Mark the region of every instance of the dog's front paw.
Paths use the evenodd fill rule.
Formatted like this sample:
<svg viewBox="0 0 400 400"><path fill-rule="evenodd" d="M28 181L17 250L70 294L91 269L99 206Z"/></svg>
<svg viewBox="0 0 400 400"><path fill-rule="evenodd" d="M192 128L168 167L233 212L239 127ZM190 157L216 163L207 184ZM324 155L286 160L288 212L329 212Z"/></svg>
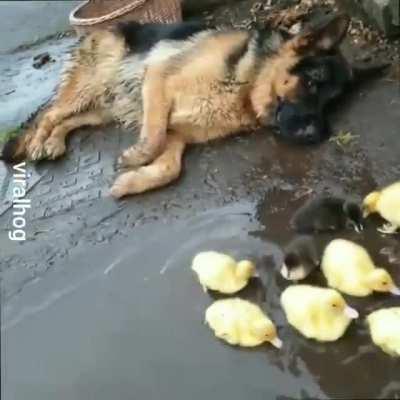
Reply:
<svg viewBox="0 0 400 400"><path fill-rule="evenodd" d="M122 154L118 159L118 166L124 168L137 168L142 166L148 163L149 161L149 156L146 154L134 148L130 148L130 149L125 150Z"/></svg>
<svg viewBox="0 0 400 400"><path fill-rule="evenodd" d="M135 171L129 171L119 176L115 181L112 187L110 192L112 196L117 199L125 196L134 194L141 193L146 190L146 182L142 173Z"/></svg>
<svg viewBox="0 0 400 400"><path fill-rule="evenodd" d="M66 149L65 141L63 139L51 137L46 140L44 147L45 153L49 159L53 160L61 156L65 153Z"/></svg>
<svg viewBox="0 0 400 400"><path fill-rule="evenodd" d="M27 155L29 160L33 161L37 161L42 159L46 157L45 148L44 150L44 145L41 140L37 139L38 138L33 138L29 144L27 146Z"/></svg>

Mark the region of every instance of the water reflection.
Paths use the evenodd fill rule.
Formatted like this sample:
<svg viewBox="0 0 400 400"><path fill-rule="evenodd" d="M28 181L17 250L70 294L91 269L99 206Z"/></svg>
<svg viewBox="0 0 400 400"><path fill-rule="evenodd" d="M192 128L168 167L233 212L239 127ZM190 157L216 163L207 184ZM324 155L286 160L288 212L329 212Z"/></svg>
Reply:
<svg viewBox="0 0 400 400"><path fill-rule="evenodd" d="M322 344L299 336L286 322L279 305L278 300L281 293L290 283L283 280L277 273L279 265L269 265L263 277L266 290L266 307L274 312L275 320L279 314L278 322L282 325L280 335L285 344L278 360L272 360L278 368L298 379L300 386L304 389L303 398L314 398L308 395L303 378L310 375L326 396L333 398L400 398L400 360L392 358L373 345L364 320L365 316L372 311L383 307L400 306L400 298L384 294L375 294L366 298L357 298L346 296L346 301L360 311L361 318L351 325L344 336L338 342ZM251 233L258 238L270 242L274 240L279 246L283 246L294 236L287 224L294 211L304 200L293 200L292 194L281 189L268 194L264 202L260 203L257 215L265 228ZM378 266L386 268L392 275L397 283L400 283L400 272L395 255L399 253L399 236L386 237L377 233L376 228L380 221L376 219L368 220L366 230L360 235L354 232L343 232L333 235L323 235L320 240L328 242L334 238L340 237L355 241L366 247ZM318 271L302 282L315 285L326 286L322 272ZM281 259L281 252L273 261Z"/></svg>

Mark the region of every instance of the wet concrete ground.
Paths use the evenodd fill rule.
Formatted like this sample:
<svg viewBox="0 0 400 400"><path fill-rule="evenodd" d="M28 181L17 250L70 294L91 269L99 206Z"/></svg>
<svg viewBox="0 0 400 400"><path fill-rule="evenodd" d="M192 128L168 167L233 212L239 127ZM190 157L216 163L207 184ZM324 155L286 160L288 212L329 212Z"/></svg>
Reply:
<svg viewBox="0 0 400 400"><path fill-rule="evenodd" d="M2 0L0 6L0 18L1 24L0 31L1 35L0 48L0 54L4 54L15 49L18 46L29 44L60 32L70 29L69 20L69 12L80 3L78 0L49 1L38 0L27 2L26 1Z"/></svg>
<svg viewBox="0 0 400 400"><path fill-rule="evenodd" d="M270 132L264 131L190 149L185 158L185 171L179 182L161 190L117 202L108 197L108 188L115 176L114 161L121 150L134 140L132 136L116 127L79 131L72 137L68 156L58 162L29 166L32 208L27 215L27 241L22 244L9 242L8 231L12 216L9 200L12 187L11 172L0 166L2 213L0 221L2 316L2 394L5 399L168 399L229 399L372 398L400 398L399 361L390 358L372 345L362 318L337 343L319 344L300 337L287 324L278 303L279 295L286 284L275 271L281 260L281 246L291 237L287 224L294 209L306 199L308 191L350 195L360 198L374 188L399 179L400 174L399 153L400 100L398 84L382 78L359 90L332 115L334 132L349 131L359 136L356 142L343 150L331 141L314 148L292 147L276 141ZM218 342L202 323L205 309L214 300L203 292L190 271L190 261L195 253L207 249L225 251L239 257L252 257L258 264L266 292L256 280L241 295L263 305L278 327L285 348L279 351L267 345L255 350L239 350ZM372 221L363 236L348 236L366 245L378 264L388 268L400 284L400 263L391 264L381 250L388 247L395 252L399 250L399 236L383 237L375 232L376 221ZM400 305L400 299L377 295L361 300L347 299L363 315L381 306ZM17 73L13 78L16 97L26 98ZM11 105L8 115L13 113L11 103L2 95L0 101ZM318 274L309 281L324 284ZM55 77L43 68L43 76ZM49 88L33 95L45 95Z"/></svg>

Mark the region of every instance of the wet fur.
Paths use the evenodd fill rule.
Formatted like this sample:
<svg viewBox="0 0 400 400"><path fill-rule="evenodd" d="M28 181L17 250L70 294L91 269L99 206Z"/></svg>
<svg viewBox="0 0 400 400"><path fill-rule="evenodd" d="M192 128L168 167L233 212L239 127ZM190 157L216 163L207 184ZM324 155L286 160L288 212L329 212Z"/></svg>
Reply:
<svg viewBox="0 0 400 400"><path fill-rule="evenodd" d="M266 125L276 111L278 98L294 102L301 95L300 78L291 72L302 59L312 55L327 45L328 34L326 38L319 32L307 32L284 43L275 34L255 31L205 29L202 25L192 24L167 26L130 24L112 30L94 32L81 41L66 66L56 95L49 106L39 114L23 136L6 144L1 158L10 162L25 158L35 161L43 158L56 159L66 152L65 139L71 131L82 126L95 126L117 121L130 130L140 129L138 143L124 151L119 160L120 164L129 170L118 177L110 192L116 198L149 190L168 184L179 176L181 169L181 158L187 144L206 142L246 130L261 123ZM341 31L335 36L344 36Z"/></svg>

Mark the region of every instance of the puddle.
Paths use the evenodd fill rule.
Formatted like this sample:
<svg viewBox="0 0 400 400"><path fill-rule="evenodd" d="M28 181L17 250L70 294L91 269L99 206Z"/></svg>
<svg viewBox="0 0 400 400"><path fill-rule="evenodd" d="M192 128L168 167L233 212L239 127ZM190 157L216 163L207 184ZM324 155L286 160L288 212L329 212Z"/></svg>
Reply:
<svg viewBox="0 0 400 400"><path fill-rule="evenodd" d="M24 50L10 54L0 55L0 127L2 131L16 128L50 98L58 83L59 77L63 62L68 58L69 51L76 42L76 38L65 38L61 40L52 39L43 43L32 46ZM40 69L36 69L32 67L34 56L48 51L53 61L45 65Z"/></svg>
<svg viewBox="0 0 400 400"><path fill-rule="evenodd" d="M386 355L373 345L364 321L366 315L379 308L400 306L400 298L389 295L375 294L366 298L345 297L347 302L360 312L361 318L351 325L345 335L339 341L328 344L322 344L302 338L284 322L282 338L285 344L281 356L282 367L288 375L301 376L311 374L315 382L327 398L400 398L400 377L399 373L400 361ZM258 217L266 228L253 233L262 240L275 240L278 245L283 246L294 236L287 227L295 209L306 200L291 200L291 194L281 191L269 196L259 206ZM392 275L397 283L400 283L400 269L396 258L389 262L389 258L400 246L400 236L382 236L375 229L381 222L378 217L368 220L365 231L361 234L346 232L326 236L321 240L326 243L335 238L345 238L359 243L367 248L377 265L386 268ZM267 308L274 310L275 315L282 313L274 300L290 284L275 274L267 292ZM301 283L326 286L326 282L321 272L317 271ZM309 395L301 398L309 398Z"/></svg>
<svg viewBox="0 0 400 400"><path fill-rule="evenodd" d="M287 284L275 271L281 260L280 248L271 230L271 220L260 221L256 208L252 204L242 203L199 214L182 222L171 224L149 224L137 230L135 237L92 251L89 247L84 254L76 255L78 262L68 261L75 267L67 271L50 274L46 280L28 288L16 303L9 305L4 320L8 359L6 388L16 398L44 399L43 393L50 393L52 387L59 387L58 398L85 398L93 396L99 400L112 397L125 398L123 394L135 391L137 398L181 398L203 399L208 398L251 399L350 398L394 398L400 394L399 362L387 356L373 346L362 320L352 325L344 337L335 343L322 344L302 338L289 327L279 305L279 295ZM250 257L256 262L261 274L261 280L254 279L239 295L261 305L276 323L285 346L280 351L268 345L249 350L230 347L215 339L203 322L205 309L220 295L204 294L190 269L192 257L202 250L219 250L240 258ZM349 302L360 310L362 315L380 306L390 306L400 302L388 296L376 296ZM362 241L369 243L374 254L388 239L377 237L371 226ZM282 233L277 241L284 240L287 219L277 217L273 231ZM309 282L322 284L322 278L316 274ZM118 385L111 384L110 376L118 377ZM37 360L42 360L40 373L36 371ZM385 253L376 259L384 265ZM272 205L284 200L277 195ZM30 376L29 384L20 382ZM397 266L397 279L400 280L400 271Z"/></svg>

